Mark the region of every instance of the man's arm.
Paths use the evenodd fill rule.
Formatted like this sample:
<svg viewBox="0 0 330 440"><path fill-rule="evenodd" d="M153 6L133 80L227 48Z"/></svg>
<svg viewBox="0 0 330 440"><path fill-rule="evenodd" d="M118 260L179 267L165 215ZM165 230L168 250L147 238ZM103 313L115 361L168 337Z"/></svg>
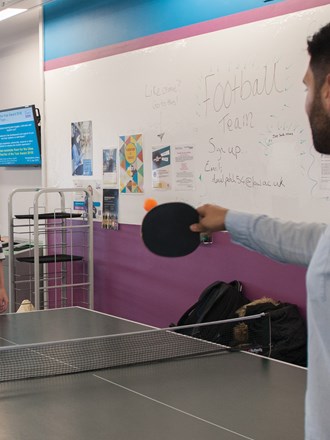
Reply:
<svg viewBox="0 0 330 440"><path fill-rule="evenodd" d="M301 223L287 222L262 215L256 215L238 212L226 209L216 205L204 205L197 209L200 216L200 222L191 226L191 230L198 232L207 232L209 233L224 230L228 230L233 241L249 249L254 250L275 260L286 263L297 264L307 266L311 259L320 238L328 225L316 223Z"/></svg>
<svg viewBox="0 0 330 440"><path fill-rule="evenodd" d="M241 213L234 211L229 211L226 217L226 228L230 234L233 241L245 247L256 251L270 258L280 262L308 266L319 242L320 238L327 228L327 224L315 223L298 223L276 219L263 215L256 215Z"/></svg>

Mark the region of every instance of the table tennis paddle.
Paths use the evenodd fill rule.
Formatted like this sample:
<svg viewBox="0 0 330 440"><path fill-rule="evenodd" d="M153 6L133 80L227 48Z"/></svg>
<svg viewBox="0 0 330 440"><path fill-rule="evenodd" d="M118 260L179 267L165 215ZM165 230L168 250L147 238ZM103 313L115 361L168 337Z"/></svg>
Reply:
<svg viewBox="0 0 330 440"><path fill-rule="evenodd" d="M144 217L141 230L143 242L150 251L160 256L173 257L185 256L194 251L200 245L200 234L190 230L190 225L199 221L199 215L195 208L185 203L179 202L171 202L154 206Z"/></svg>

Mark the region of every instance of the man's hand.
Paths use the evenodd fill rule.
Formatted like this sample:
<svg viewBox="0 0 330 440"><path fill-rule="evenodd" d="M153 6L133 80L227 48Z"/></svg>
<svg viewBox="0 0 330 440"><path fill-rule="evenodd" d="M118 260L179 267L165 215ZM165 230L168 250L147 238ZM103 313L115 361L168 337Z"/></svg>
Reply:
<svg viewBox="0 0 330 440"><path fill-rule="evenodd" d="M200 216L200 220L199 223L194 224L189 227L194 232L203 232L210 233L218 231L222 231L225 230L225 218L228 211L229 210L222 207L217 205L206 204L196 209Z"/></svg>
<svg viewBox="0 0 330 440"><path fill-rule="evenodd" d="M0 313L2 313L6 311L8 307L8 296L5 288L3 287L4 288L0 288Z"/></svg>

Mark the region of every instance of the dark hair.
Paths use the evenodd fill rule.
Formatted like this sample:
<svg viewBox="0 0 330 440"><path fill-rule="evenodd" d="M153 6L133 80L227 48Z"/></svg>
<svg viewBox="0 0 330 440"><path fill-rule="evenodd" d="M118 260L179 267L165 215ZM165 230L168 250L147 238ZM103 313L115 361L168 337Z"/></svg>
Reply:
<svg viewBox="0 0 330 440"><path fill-rule="evenodd" d="M330 71L330 23L329 23L323 27L316 33L312 37L307 40L307 46L308 52L310 56L310 67L313 72L316 84L317 89L321 87L324 82L326 76Z"/></svg>

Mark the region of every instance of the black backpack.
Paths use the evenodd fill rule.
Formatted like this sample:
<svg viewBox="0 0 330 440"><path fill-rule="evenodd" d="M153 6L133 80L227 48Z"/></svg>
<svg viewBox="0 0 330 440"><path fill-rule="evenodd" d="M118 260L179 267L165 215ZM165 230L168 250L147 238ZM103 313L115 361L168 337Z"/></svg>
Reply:
<svg viewBox="0 0 330 440"><path fill-rule="evenodd" d="M276 304L264 302L266 303L252 304L247 306L245 316L256 315L254 314L265 313L269 314L271 329L271 347L269 347L269 326L266 320L256 320L246 321L248 327L249 341L253 346L259 345L263 349L259 354L305 367L307 366L307 329L306 324L296 304L284 303L279 302Z"/></svg>
<svg viewBox="0 0 330 440"><path fill-rule="evenodd" d="M197 302L190 307L182 316L178 321L177 326L187 325L229 319L238 317L235 313L240 307L250 302L242 292L242 284L236 280L228 283L221 281L216 281L204 289ZM176 330L177 332L213 342L224 344L229 344L232 337L232 329L235 324L229 323L228 324L214 325L203 327L197 326L193 328Z"/></svg>

